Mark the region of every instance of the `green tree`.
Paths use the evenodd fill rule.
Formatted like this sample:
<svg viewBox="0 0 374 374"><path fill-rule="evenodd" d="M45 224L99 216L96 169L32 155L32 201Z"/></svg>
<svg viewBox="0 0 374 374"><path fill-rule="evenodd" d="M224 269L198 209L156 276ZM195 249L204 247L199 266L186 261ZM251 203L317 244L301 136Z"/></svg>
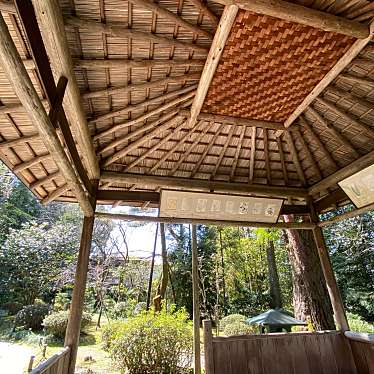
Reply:
<svg viewBox="0 0 374 374"><path fill-rule="evenodd" d="M65 222L61 222L48 227L48 224L26 223L19 229L11 229L7 239L0 249L0 266L1 270L0 277L0 294L6 295L13 300L21 301L24 305L33 303L36 298L40 298L54 291L60 282L64 282L64 270L73 263L76 257L79 241L79 233L76 226Z"/></svg>

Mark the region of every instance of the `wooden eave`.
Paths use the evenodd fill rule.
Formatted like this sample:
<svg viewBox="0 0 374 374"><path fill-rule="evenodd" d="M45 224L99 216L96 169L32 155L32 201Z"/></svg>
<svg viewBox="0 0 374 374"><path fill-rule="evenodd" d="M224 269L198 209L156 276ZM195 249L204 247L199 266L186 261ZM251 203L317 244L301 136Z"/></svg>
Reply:
<svg viewBox="0 0 374 374"><path fill-rule="evenodd" d="M368 36L372 30L374 11L367 0L343 1L338 3L292 1L297 11L312 12L317 20L329 19L332 23L322 27L317 35L322 38L352 25L349 35L335 37L343 43L330 70L303 93L298 103L285 120L261 109L241 115L218 102L209 106L211 92L218 92L220 81L224 91L228 80L222 79L220 62L227 61L228 44L235 51L231 29L239 30L236 22L248 12L246 4L258 6L258 11L270 3L265 0L251 2L241 1L222 2L228 6L241 8L230 12L218 23L224 6L210 0L203 2L199 0L180 2L140 0L125 1L117 10L101 0L75 0L69 3L63 2L56 8L65 24L62 37L69 49L69 55L58 60L46 32L50 18L41 15L45 2L32 0L56 85L63 71L67 72L66 62L71 62L78 93L68 84L63 103L72 136L82 162L72 161L77 178L88 197L92 182L101 175L98 202L114 204L118 201L139 206L156 206L160 188L177 188L181 180L185 189L220 191L261 196L280 196L291 200L292 204L306 205L308 193L322 212L350 201L339 190L335 176L346 176L374 162L371 156L374 149L374 46ZM46 147L0 66L0 158L31 190L42 202L59 201L77 201L77 197ZM48 113L52 109L43 77L38 72L39 63L32 52L31 33L27 30L13 1L0 1L0 10L17 50L43 106ZM274 13L254 13L262 43L270 43ZM310 30L311 26L304 23L297 29L297 18L273 21L287 31L288 23L298 30ZM267 99L265 87L259 84L259 97ZM243 99L240 95L232 95L231 104ZM266 22L268 34L261 32L261 22ZM261 100L253 103L253 108L262 105ZM288 7L287 2L271 2ZM263 117L251 113L268 113ZM68 152L67 142L63 139L63 145ZM50 24L50 35L55 32Z"/></svg>

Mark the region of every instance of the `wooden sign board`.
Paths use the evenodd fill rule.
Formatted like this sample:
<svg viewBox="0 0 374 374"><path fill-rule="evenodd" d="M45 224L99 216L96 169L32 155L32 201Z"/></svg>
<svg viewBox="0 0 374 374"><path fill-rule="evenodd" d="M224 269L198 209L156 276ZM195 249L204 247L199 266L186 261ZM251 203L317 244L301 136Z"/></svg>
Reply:
<svg viewBox="0 0 374 374"><path fill-rule="evenodd" d="M354 204L359 208L363 207L374 202L374 165L372 165L360 171L338 183Z"/></svg>
<svg viewBox="0 0 374 374"><path fill-rule="evenodd" d="M188 218L193 219L225 220L255 222L276 223L278 219L283 202L283 199L249 197L247 196L234 196L222 194L192 192L168 190L162 190L161 194L160 211L160 217Z"/></svg>

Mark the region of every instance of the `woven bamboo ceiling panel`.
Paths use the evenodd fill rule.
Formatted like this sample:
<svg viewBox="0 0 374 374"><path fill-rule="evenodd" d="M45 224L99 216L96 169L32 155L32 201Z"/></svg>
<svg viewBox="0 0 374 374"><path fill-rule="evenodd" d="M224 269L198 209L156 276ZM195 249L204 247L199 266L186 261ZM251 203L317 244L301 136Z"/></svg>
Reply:
<svg viewBox="0 0 374 374"><path fill-rule="evenodd" d="M330 32L326 32L310 27L246 11L240 11L230 34L210 88L203 108L203 112L247 118L280 122L284 122L354 42L353 38Z"/></svg>

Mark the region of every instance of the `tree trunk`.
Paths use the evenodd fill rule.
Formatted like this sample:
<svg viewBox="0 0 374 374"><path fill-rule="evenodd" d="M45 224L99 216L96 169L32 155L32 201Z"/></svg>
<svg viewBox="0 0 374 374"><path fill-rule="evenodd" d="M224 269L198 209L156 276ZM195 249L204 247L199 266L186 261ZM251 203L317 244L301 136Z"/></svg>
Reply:
<svg viewBox="0 0 374 374"><path fill-rule="evenodd" d="M165 298L166 291L168 282L168 272L169 274L168 268L169 268L168 264L166 244L165 229L165 223L160 223L161 246L162 264L162 273L160 282L157 289L157 294L154 300L155 311L160 311L162 306L161 303Z"/></svg>
<svg viewBox="0 0 374 374"><path fill-rule="evenodd" d="M306 321L310 321L316 330L322 330L335 329L332 308L316 246L312 230L298 230L288 229L286 231L289 243L288 248L290 261L292 265L293 281L293 303L296 318ZM292 221L292 217L286 217L286 221Z"/></svg>
<svg viewBox="0 0 374 374"><path fill-rule="evenodd" d="M282 302L280 286L279 282L279 278L276 264L274 248L274 243L272 239L268 239L266 243L266 248L268 268L269 275L270 297L270 306L272 309L277 308L282 308Z"/></svg>
<svg viewBox="0 0 374 374"><path fill-rule="evenodd" d="M146 310L149 310L150 306L151 295L152 289L153 276L154 268L155 257L157 244L158 229L159 227L158 222L156 225L155 237L154 241L154 245L152 255L150 272L148 284L147 297L146 306Z"/></svg>

